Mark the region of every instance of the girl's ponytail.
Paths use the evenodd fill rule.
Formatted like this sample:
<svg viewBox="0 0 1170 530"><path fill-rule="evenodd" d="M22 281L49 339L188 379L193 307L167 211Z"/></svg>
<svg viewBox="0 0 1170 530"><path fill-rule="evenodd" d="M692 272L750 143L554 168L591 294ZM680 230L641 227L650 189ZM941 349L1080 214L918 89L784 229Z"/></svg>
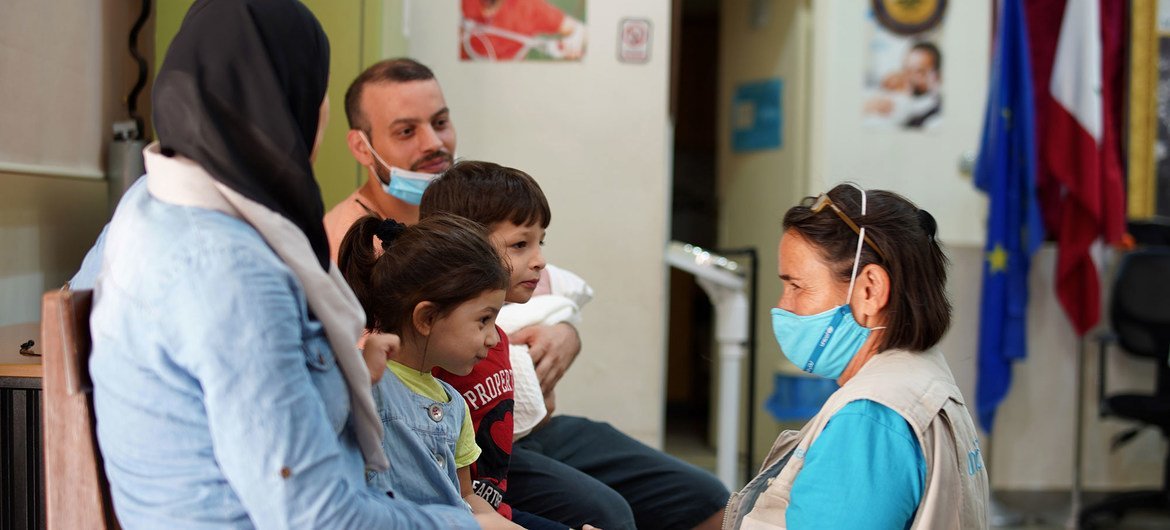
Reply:
<svg viewBox="0 0 1170 530"><path fill-rule="evenodd" d="M374 329L370 281L379 253L375 251L374 240L383 221L373 216L366 216L355 222L347 232L340 245L338 257L338 268L361 304L367 316L365 325L366 329Z"/></svg>

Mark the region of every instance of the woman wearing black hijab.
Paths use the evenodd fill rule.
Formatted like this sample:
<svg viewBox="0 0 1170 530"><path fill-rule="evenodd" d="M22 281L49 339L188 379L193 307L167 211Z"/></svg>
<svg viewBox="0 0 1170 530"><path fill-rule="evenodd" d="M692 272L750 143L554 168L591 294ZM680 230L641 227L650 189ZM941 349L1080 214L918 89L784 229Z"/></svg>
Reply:
<svg viewBox="0 0 1170 530"><path fill-rule="evenodd" d="M199 0L189 10L159 72L153 93L154 123L160 140L145 150L147 176L127 192L94 254L101 257L101 274L96 277L91 368L98 435L119 521L125 528L479 528L469 512L451 507L419 507L366 488L363 471L389 465L380 445L381 427L370 396L369 373L355 347L363 321L361 308L330 261L321 219L324 207L310 165L324 117L329 58L328 41L313 15L295 0Z"/></svg>

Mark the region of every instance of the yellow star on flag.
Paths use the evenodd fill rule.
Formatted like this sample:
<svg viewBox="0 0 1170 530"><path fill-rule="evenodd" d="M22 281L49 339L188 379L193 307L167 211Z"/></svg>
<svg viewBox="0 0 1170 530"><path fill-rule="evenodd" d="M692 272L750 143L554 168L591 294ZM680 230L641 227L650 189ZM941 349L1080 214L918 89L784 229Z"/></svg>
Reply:
<svg viewBox="0 0 1170 530"><path fill-rule="evenodd" d="M993 249L988 253L987 258L992 273L1000 272L1004 272L1007 267L1009 255L1008 253L1001 244L997 243Z"/></svg>

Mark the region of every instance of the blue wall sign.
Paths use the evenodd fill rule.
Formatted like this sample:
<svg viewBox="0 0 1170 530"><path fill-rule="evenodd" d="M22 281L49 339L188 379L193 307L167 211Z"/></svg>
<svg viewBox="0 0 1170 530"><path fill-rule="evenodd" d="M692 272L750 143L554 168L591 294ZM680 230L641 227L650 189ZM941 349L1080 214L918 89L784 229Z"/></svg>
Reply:
<svg viewBox="0 0 1170 530"><path fill-rule="evenodd" d="M732 149L737 152L774 149L779 149L782 145L783 110L782 103L782 81L777 78L740 84L735 89L731 110L732 128Z"/></svg>

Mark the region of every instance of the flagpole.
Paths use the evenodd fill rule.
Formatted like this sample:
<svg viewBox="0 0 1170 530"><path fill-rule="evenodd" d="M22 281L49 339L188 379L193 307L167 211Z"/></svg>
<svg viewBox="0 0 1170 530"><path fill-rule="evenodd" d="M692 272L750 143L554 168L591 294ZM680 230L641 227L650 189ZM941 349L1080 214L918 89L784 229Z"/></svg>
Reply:
<svg viewBox="0 0 1170 530"><path fill-rule="evenodd" d="M1077 352L1075 366L1075 422L1071 495L1070 510L1065 527L1074 530L1079 528L1079 516L1082 504L1082 469L1083 419L1084 408L1083 397L1084 374L1085 341L1083 336L1078 338Z"/></svg>

